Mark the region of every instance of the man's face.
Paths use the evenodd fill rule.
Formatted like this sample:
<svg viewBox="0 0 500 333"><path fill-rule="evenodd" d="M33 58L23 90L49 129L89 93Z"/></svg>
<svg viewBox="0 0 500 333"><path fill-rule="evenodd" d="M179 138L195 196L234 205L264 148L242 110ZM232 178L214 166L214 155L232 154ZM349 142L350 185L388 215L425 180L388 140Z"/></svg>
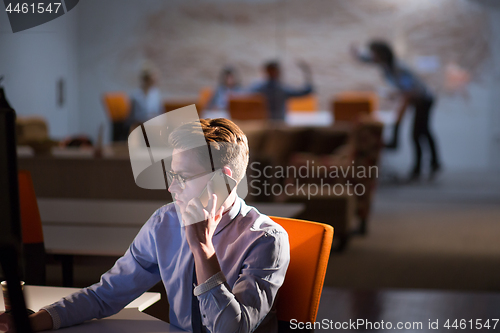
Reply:
<svg viewBox="0 0 500 333"><path fill-rule="evenodd" d="M278 80L280 77L280 69L277 67L269 67L267 68L266 69L266 73L268 78L274 80Z"/></svg>
<svg viewBox="0 0 500 333"><path fill-rule="evenodd" d="M225 84L228 88L232 88L236 85L236 81L234 76L231 74L227 74L225 78Z"/></svg>
<svg viewBox="0 0 500 333"><path fill-rule="evenodd" d="M211 173L185 181L185 187L183 190L177 179L174 179L167 190L173 195L174 202L182 215L184 213L188 202L195 197L198 197L207 184L211 176ZM207 165L203 166L200 163L194 151L183 151L181 154L178 149L174 149L171 165L171 170L184 178L188 178L202 174L206 172L210 171L210 162L207 160Z"/></svg>

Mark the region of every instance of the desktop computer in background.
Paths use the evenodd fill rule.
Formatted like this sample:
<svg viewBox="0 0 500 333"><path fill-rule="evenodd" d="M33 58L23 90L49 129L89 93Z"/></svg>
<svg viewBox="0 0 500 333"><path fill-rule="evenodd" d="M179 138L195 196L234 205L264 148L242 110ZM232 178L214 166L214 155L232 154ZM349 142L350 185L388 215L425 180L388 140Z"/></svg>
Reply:
<svg viewBox="0 0 500 333"><path fill-rule="evenodd" d="M20 268L19 266L20 252L22 245L19 199L17 159L15 137L15 114L14 110L8 107L8 103L3 103L0 100L0 261L4 278L7 282L9 296L12 314L17 333L32 333L25 302L20 283ZM0 97L4 96L3 90L0 86Z"/></svg>

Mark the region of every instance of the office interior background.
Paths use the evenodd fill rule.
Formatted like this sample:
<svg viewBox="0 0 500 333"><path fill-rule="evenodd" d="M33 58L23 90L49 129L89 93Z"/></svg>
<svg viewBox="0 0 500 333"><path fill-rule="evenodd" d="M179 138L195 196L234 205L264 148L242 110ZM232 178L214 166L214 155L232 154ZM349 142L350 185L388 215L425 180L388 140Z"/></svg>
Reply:
<svg viewBox="0 0 500 333"><path fill-rule="evenodd" d="M351 44L362 46L374 38L383 38L392 44L397 55L418 73L437 94L430 126L436 135L443 169L436 180L408 184L394 179L406 176L412 162L411 115L404 116L398 150L381 150L378 162L379 174L372 198L367 233L356 235L357 220L349 221L349 243L343 251L331 254L324 287L364 290L394 289L500 292L500 242L500 111L500 5L494 0L344 0L180 1L82 0L74 10L46 24L13 35L5 11L0 13L0 69L7 98L19 117L37 116L45 119L51 140L58 141L74 135L85 135L97 143L101 125L104 146L111 144L111 123L102 99L104 93L114 91L131 92L138 87L139 72L146 65L154 68L158 78L158 85L164 99L196 100L201 89L216 86L220 70L229 64L237 70L244 86L262 79L261 65L269 59L277 59L282 63L283 81L300 86L303 78L295 62L301 58L311 66L319 110L330 110L332 97L346 91L371 91L379 96L378 106L381 117L395 111L396 103L382 97L389 88L377 68L355 62L348 52ZM94 282L117 258L81 256L75 258L74 285L80 288ZM58 259L48 257L47 284L62 285ZM101 183L88 179L97 200L115 200L112 195L101 197ZM40 189L48 197L57 197L57 190ZM34 173L35 192L38 181L49 187L50 179L38 180ZM385 126L383 136L385 141L390 135L390 126ZM320 307L320 316L328 317L328 309ZM127 201L135 198L131 189ZM21 159L37 158L35 154Z"/></svg>

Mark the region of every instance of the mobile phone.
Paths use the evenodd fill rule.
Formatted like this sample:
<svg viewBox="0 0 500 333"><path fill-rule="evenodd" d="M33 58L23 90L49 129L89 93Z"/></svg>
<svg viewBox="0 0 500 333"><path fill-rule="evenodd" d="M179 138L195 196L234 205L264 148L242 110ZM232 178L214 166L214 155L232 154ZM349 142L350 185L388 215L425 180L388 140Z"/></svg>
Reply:
<svg viewBox="0 0 500 333"><path fill-rule="evenodd" d="M209 182L212 182L213 186L213 191L217 198L216 208L215 211L217 212L237 185L237 181L223 173L222 170L218 169L211 178ZM207 207L209 201L208 184L207 184L199 196L199 198L203 206L203 207Z"/></svg>

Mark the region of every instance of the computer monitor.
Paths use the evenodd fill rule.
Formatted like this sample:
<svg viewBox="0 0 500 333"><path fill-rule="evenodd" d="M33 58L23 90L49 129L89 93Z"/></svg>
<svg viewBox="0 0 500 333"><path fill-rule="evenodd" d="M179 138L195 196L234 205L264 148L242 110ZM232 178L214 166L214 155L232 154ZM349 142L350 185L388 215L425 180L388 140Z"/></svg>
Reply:
<svg viewBox="0 0 500 333"><path fill-rule="evenodd" d="M21 244L21 228L20 221L19 198L17 167L17 158L15 140L15 112L11 109L0 109L0 202L0 212L2 217L0 220L0 242L5 243L9 243L14 242L19 245Z"/></svg>
<svg viewBox="0 0 500 333"><path fill-rule="evenodd" d="M16 146L15 141L15 114L14 110L6 108L0 108L0 261L2 268L4 277L7 282L9 299L10 300L12 315L17 332L26 333L32 332L25 303L20 284L19 271L18 263L20 258L19 253L22 245L19 200L18 178Z"/></svg>

